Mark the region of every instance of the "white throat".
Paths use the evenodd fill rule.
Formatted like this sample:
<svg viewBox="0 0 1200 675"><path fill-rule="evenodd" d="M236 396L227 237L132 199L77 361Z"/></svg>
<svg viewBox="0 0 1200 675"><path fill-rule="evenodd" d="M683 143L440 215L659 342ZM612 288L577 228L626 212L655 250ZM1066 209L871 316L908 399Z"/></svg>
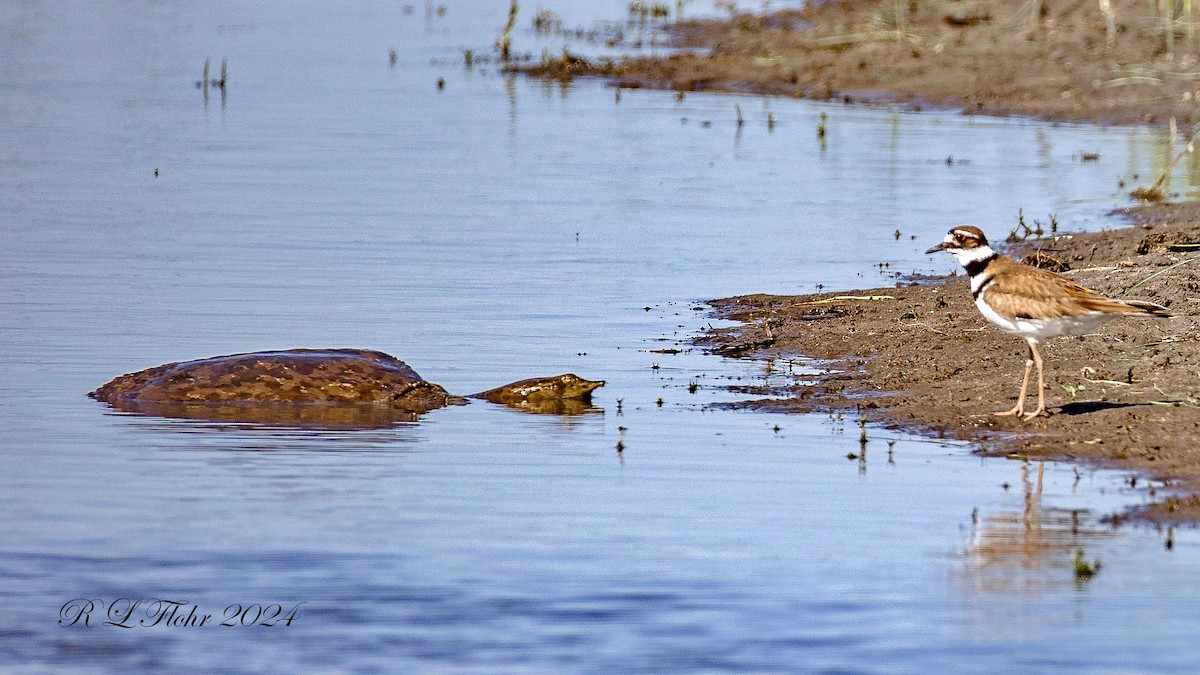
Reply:
<svg viewBox="0 0 1200 675"><path fill-rule="evenodd" d="M951 251L961 265L965 267L972 263L985 260L995 255L994 251L988 245L984 245L971 249L951 249Z"/></svg>

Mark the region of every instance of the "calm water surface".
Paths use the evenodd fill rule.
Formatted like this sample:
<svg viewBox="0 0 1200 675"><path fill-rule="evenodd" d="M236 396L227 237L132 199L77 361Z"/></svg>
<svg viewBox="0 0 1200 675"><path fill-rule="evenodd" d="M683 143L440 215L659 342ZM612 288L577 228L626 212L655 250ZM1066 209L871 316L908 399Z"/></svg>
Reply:
<svg viewBox="0 0 1200 675"><path fill-rule="evenodd" d="M614 90L589 81L563 86L501 76L487 61L465 69L462 49L488 54L507 10L504 2L427 4L362 3L332 11L319 3L8 3L0 6L0 559L0 664L7 670L357 670L446 671L811 670L1190 669L1200 656L1199 543L1193 532L1166 533L1103 527L1097 517L1147 498L1115 476L1057 464L1039 467L973 457L967 448L869 430L864 456L856 420L722 411L723 385L804 377L806 363L762 365L687 352L686 340L709 322L702 300L746 291L787 293L891 283L893 272L947 272L950 262L921 254L954 223L977 222L1002 239L1018 215L1073 229L1115 225L1103 214L1122 201L1118 181L1153 175L1173 150L1164 132L1047 125L745 97ZM457 394L566 370L609 381L595 399L602 412L574 417L532 416L484 403L432 412L414 424L366 431L303 430L119 415L83 395L115 375L169 361L289 346L361 346L389 351ZM185 602L214 617L206 626L136 626L154 598ZM626 2L543 2L571 27L623 16ZM277 603L291 625L219 627L227 608ZM524 5L514 35L518 51L561 50L563 37L536 38ZM228 90L195 88L205 58L229 60ZM1075 584L1070 555L1080 546L1104 565L1092 581ZM102 624L123 602L142 600L131 629ZM73 598L96 602L89 626L70 621ZM821 112L830 115L825 145L814 134ZM1178 169L1174 189L1188 190L1191 167Z"/></svg>

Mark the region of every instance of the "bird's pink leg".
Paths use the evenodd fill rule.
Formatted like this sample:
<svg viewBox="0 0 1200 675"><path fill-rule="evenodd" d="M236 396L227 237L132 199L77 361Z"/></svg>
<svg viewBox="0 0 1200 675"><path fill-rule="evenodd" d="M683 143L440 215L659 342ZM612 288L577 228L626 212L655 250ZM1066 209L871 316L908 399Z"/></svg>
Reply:
<svg viewBox="0 0 1200 675"><path fill-rule="evenodd" d="M1032 412L1024 415L1024 420L1030 420L1040 415L1048 415L1045 402L1044 391L1044 379L1043 362L1037 347L1036 342L1029 341L1030 350L1038 370L1038 407Z"/></svg>
<svg viewBox="0 0 1200 675"><path fill-rule="evenodd" d="M1020 392L1016 405L1011 409L1006 411L993 413L997 416L1007 416L1024 415L1024 406L1030 375L1035 362L1034 357L1034 343L1029 341L1030 355L1026 361L1024 374Z"/></svg>

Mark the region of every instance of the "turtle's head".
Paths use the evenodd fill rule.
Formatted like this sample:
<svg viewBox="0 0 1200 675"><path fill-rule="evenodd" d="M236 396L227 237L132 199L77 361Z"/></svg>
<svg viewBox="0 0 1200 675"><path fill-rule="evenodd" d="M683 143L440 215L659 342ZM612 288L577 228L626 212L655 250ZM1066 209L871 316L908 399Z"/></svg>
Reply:
<svg viewBox="0 0 1200 675"><path fill-rule="evenodd" d="M590 381L571 373L558 376L558 380L562 390L561 397L565 399L589 399L593 391L605 385L605 381Z"/></svg>

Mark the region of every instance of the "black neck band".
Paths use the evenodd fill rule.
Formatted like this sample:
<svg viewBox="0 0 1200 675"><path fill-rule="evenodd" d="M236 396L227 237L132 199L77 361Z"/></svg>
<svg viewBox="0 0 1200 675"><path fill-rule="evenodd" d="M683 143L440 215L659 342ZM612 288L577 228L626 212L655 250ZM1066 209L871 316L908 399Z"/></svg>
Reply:
<svg viewBox="0 0 1200 675"><path fill-rule="evenodd" d="M970 261L964 265L967 272L972 278L984 270L989 263L995 258L997 254L994 254L983 259Z"/></svg>

